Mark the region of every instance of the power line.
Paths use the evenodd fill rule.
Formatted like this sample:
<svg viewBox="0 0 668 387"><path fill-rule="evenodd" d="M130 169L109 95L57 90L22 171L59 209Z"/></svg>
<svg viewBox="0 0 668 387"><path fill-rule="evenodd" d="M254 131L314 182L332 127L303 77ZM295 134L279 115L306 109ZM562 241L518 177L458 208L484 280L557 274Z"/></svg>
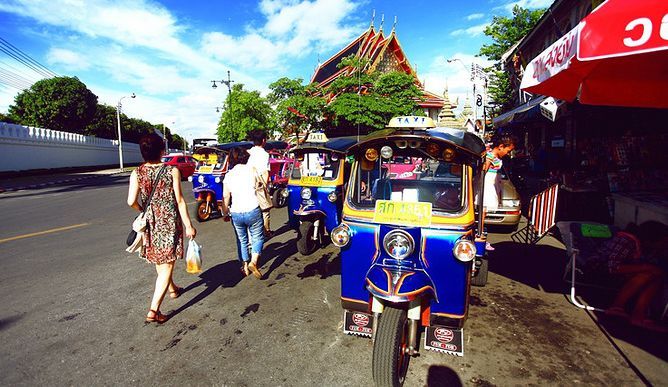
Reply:
<svg viewBox="0 0 668 387"><path fill-rule="evenodd" d="M32 68L37 72L42 74L49 78L58 76L58 74L52 71L30 56L15 46L10 43L6 40L0 36L0 46L4 46L8 50L14 53L15 55L8 53L12 57ZM7 52L1 47L0 50ZM17 56L22 59L16 58Z"/></svg>

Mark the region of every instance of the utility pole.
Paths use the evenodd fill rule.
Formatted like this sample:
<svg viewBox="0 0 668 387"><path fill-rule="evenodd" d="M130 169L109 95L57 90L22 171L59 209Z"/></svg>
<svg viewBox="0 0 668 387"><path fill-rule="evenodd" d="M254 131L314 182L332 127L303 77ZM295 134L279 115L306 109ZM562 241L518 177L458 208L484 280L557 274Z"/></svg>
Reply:
<svg viewBox="0 0 668 387"><path fill-rule="evenodd" d="M122 100L128 96L124 96L119 99L116 109L117 111L117 119L118 137L119 145L118 143L119 155L119 164L121 172L124 168L123 158L122 143L122 136L120 118L120 113L122 106ZM130 97L134 99L136 97L135 93L131 93Z"/></svg>
<svg viewBox="0 0 668 387"><path fill-rule="evenodd" d="M231 83L236 82L233 80L231 80L230 76L230 72L231 71L227 70L227 74L228 76L227 80L219 80L221 81L212 80L212 88L216 90L217 86L216 82L218 82L227 86L228 90L228 109L232 114L231 110L232 106L231 89ZM218 107L217 110L218 112Z"/></svg>

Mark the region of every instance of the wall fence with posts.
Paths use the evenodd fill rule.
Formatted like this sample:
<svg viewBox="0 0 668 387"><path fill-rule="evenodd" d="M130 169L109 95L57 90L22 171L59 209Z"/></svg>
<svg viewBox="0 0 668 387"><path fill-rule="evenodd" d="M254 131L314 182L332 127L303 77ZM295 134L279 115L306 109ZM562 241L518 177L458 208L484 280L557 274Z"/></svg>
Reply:
<svg viewBox="0 0 668 387"><path fill-rule="evenodd" d="M22 171L26 170L102 166L119 167L118 141L41 128L32 127L0 122L0 172ZM125 165L139 164L142 160L138 144L123 142L123 156Z"/></svg>

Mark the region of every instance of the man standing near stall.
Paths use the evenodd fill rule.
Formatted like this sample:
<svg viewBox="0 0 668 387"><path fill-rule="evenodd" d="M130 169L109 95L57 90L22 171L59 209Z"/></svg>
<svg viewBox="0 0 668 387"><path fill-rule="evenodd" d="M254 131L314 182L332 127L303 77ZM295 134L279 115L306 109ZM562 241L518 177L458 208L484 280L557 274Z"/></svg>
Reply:
<svg viewBox="0 0 668 387"><path fill-rule="evenodd" d="M264 148L267 140L266 132L262 130L254 130L249 133L249 137L254 145L249 151L250 157L248 161L248 164L255 168L259 176L269 185L269 155ZM270 226L270 209L262 210L263 218L265 239L270 239L273 235Z"/></svg>

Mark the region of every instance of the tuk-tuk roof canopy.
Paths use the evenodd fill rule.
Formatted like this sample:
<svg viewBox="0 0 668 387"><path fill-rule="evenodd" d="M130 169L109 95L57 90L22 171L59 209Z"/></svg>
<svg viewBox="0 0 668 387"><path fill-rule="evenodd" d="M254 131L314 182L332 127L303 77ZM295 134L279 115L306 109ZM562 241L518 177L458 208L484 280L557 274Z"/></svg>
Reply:
<svg viewBox="0 0 668 387"><path fill-rule="evenodd" d="M225 151L229 151L236 147L240 147L245 149L249 149L253 147L253 142L249 141L243 141L239 142L235 142L220 144L216 146L216 148ZM264 149L268 151L271 150L282 150L288 148L288 143L283 141L267 141L265 145Z"/></svg>
<svg viewBox="0 0 668 387"><path fill-rule="evenodd" d="M364 137L362 137L358 143L350 147L349 151L354 151L362 148L368 143L383 139L392 141L402 139L408 140L413 139L430 140L434 140L447 143L453 145L459 150L469 154L475 158L481 157L486 148L482 140L477 136L464 130L444 127L437 127L424 130L410 130L394 128L390 128L373 132Z"/></svg>
<svg viewBox="0 0 668 387"><path fill-rule="evenodd" d="M310 151L319 150L329 152L335 152L345 154L351 146L357 143L357 136L346 136L342 137L333 138L329 139L326 143L305 143L296 147L291 151L298 153L304 153Z"/></svg>

